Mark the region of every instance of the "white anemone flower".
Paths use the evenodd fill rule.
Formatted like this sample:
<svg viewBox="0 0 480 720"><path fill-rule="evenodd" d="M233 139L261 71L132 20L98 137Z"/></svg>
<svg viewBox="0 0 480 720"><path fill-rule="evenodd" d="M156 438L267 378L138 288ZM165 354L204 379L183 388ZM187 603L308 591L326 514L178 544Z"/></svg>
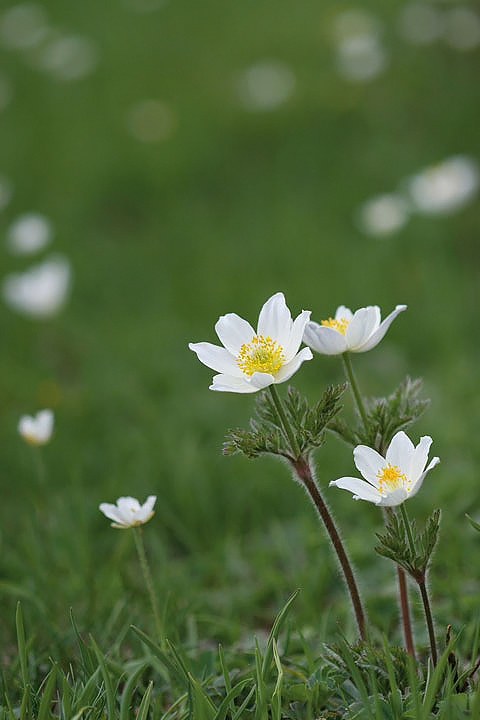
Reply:
<svg viewBox="0 0 480 720"><path fill-rule="evenodd" d="M100 511L108 518L114 521L110 525L115 528L124 529L139 526L147 522L154 514L153 508L156 501L156 496L148 496L144 504L140 505L138 499L128 496L118 498L116 505L109 503L101 503L99 506Z"/></svg>
<svg viewBox="0 0 480 720"><path fill-rule="evenodd" d="M54 419L54 412L50 409L45 409L38 412L35 416L25 415L20 418L18 425L18 431L25 441L32 445L37 446L43 445L49 442L53 431Z"/></svg>
<svg viewBox="0 0 480 720"><path fill-rule="evenodd" d="M349 308L342 305L336 309L335 317L324 320L319 324L312 321L307 323L304 335L304 342L317 352L329 355L338 355L347 352L365 352L375 347L383 338L391 324L398 314L406 309L407 305L398 305L381 323L381 315L379 306L370 306L359 309L353 313Z"/></svg>
<svg viewBox="0 0 480 720"><path fill-rule="evenodd" d="M303 310L293 322L283 294L279 292L267 300L260 312L256 332L250 324L235 313L229 313L220 317L215 326L216 332L224 348L207 342L190 343L188 347L196 353L200 361L208 367L220 373L214 376L210 390L243 393L252 393L274 384L282 383L290 378L305 360L309 360L313 357L310 348L299 350L306 324L310 317L310 311Z"/></svg>
<svg viewBox="0 0 480 720"><path fill-rule="evenodd" d="M10 307L17 311L35 318L45 318L56 315L63 306L68 296L71 283L71 269L70 262L64 257L54 255L42 262L34 265L24 272L19 274L13 273L5 276L2 288L4 298Z"/></svg>
<svg viewBox="0 0 480 720"><path fill-rule="evenodd" d="M420 488L427 473L440 462L439 457L434 457L427 466L429 450L433 439L428 436L423 436L415 447L404 431L399 431L394 436L384 457L368 446L360 445L354 449L354 461L364 480L351 477L343 477L335 481L330 481L330 486L334 486L348 490L354 494L354 500L362 499L383 506L394 506L399 505L417 493Z"/></svg>

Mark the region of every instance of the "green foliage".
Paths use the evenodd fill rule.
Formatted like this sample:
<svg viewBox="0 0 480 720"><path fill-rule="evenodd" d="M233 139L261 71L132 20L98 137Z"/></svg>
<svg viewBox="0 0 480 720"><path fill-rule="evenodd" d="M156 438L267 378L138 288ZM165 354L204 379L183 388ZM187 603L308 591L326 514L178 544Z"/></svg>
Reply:
<svg viewBox="0 0 480 720"><path fill-rule="evenodd" d="M412 380L407 376L394 392L386 398L373 398L365 399L365 407L369 426L365 429L364 424L357 415L357 424L353 428L342 418L335 418L329 425L329 429L353 447L360 444L364 444L377 450L380 454L384 455L389 444L396 432L404 430L417 421L425 411L429 404L429 400L419 398L422 387L422 379Z"/></svg>
<svg viewBox="0 0 480 720"><path fill-rule="evenodd" d="M395 512L389 513L389 520L384 534L376 533L379 543L375 548L377 553L392 560L402 566L414 578L418 581L424 580L438 537L440 522L440 510L435 510L427 520L425 528L422 532L418 532L414 520L411 524L411 528L415 551L411 549L406 529L403 520Z"/></svg>
<svg viewBox="0 0 480 720"><path fill-rule="evenodd" d="M295 455L277 412L275 404L269 390L258 394L256 400L255 415L250 421L250 430L238 429L229 431L224 447L224 454L229 455L241 453L252 459L263 454L274 454L293 459ZM346 385L328 386L318 402L310 406L307 399L300 394L294 387L289 386L286 399L284 403L288 420L294 432L301 454L305 456L323 444L327 427L341 410L340 400Z"/></svg>

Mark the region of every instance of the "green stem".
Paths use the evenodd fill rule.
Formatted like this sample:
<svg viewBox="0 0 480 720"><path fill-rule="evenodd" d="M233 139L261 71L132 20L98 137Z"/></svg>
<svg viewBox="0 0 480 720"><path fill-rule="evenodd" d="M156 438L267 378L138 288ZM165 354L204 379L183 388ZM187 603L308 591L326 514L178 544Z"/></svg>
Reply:
<svg viewBox="0 0 480 720"><path fill-rule="evenodd" d="M404 502L402 502L399 507L401 512L405 529L407 534L411 552L412 554L412 562L416 561L415 560L416 554L416 550L412 534L410 523Z"/></svg>
<svg viewBox="0 0 480 720"><path fill-rule="evenodd" d="M293 430L289 422L285 410L275 387L272 383L269 387L270 392L278 414L294 455L294 459L297 460L300 456L301 452Z"/></svg>
<svg viewBox="0 0 480 720"><path fill-rule="evenodd" d="M143 541L141 528L135 526L133 529L136 547L150 599L155 622L156 632L163 649L164 641L162 626L158 609L158 605L153 583L151 572L147 560Z"/></svg>
<svg viewBox="0 0 480 720"><path fill-rule="evenodd" d="M430 643L433 666L435 667L437 663L437 651L436 644L433 621L430 604L426 587L425 580L421 581L417 581L419 586L420 591L424 608Z"/></svg>
<svg viewBox="0 0 480 720"><path fill-rule="evenodd" d="M363 424L366 431L368 428L368 421L366 412L362 397L358 388L352 366L349 353L346 352L342 354L342 358L345 374L350 385L358 411L362 419Z"/></svg>

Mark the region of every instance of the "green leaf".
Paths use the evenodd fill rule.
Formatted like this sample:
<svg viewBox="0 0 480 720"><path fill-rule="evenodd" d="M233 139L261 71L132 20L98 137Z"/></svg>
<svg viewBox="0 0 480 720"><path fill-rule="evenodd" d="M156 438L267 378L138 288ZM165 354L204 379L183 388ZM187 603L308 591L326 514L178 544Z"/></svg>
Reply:
<svg viewBox="0 0 480 720"><path fill-rule="evenodd" d="M278 641L278 637L283 625L285 622L293 603L300 591L298 588L290 597L277 615L269 635L262 666L262 676L263 680L266 680L270 671L273 655L273 644Z"/></svg>
<svg viewBox="0 0 480 720"><path fill-rule="evenodd" d="M18 600L16 610L16 623L17 641L21 671L24 689L28 684L28 676L27 657L22 609L20 601Z"/></svg>
<svg viewBox="0 0 480 720"><path fill-rule="evenodd" d="M146 691L141 701L137 715L136 720L146 720L150 706L151 697L152 693L153 685L153 681L150 681Z"/></svg>
<svg viewBox="0 0 480 720"><path fill-rule="evenodd" d="M136 688L137 681L139 677L144 671L148 667L148 663L144 663L133 673L129 676L122 693L120 705L120 720L128 720L129 716L129 711L133 695Z"/></svg>
<svg viewBox="0 0 480 720"><path fill-rule="evenodd" d="M217 713L217 709L201 684L190 672L188 675L189 679L193 704L193 717L197 720L214 720Z"/></svg>
<svg viewBox="0 0 480 720"><path fill-rule="evenodd" d="M56 687L57 669L56 664L54 664L49 672L43 693L41 699L38 713L37 720L46 720L50 715L50 708L54 691Z"/></svg>
<svg viewBox="0 0 480 720"><path fill-rule="evenodd" d="M476 522L467 514L465 514L466 519L467 518L474 529L480 532L480 524Z"/></svg>
<svg viewBox="0 0 480 720"><path fill-rule="evenodd" d="M91 642L99 664L104 683L107 705L107 716L108 720L112 720L116 717L115 712L115 698L113 686L110 674L107 668L104 655L103 655L92 636L90 636Z"/></svg>

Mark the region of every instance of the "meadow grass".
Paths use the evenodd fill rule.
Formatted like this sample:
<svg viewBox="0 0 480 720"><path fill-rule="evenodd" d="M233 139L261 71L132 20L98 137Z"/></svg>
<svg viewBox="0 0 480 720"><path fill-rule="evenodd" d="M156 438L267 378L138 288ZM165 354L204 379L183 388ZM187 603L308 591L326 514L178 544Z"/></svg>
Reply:
<svg viewBox="0 0 480 720"><path fill-rule="evenodd" d="M435 506L442 508L441 535L429 581L441 654L447 627L451 623L463 671L476 661L480 564L475 550L478 538L463 515L480 518L478 423L478 202L443 217L414 216L400 233L383 238L365 236L354 223L355 210L372 195L391 191L419 168L459 152L480 159L480 143L475 116L479 100L479 54L457 52L443 44L413 48L397 35L398 7L371 1L363 7L381 18L391 62L384 74L361 86L337 77L332 60L331 28L338 4L231 4L170 1L153 14L133 14L120 2L43 3L51 25L89 36L99 52L95 73L72 84L59 82L33 68L27 54L0 45L1 64L12 87L12 101L0 112L1 172L13 181L13 197L0 216L2 235L17 215L34 209L50 218L56 230L51 247L71 259L74 275L71 299L58 317L36 322L3 305L0 311L0 439L3 494L0 528L0 628L3 717L46 718L59 711L62 692L64 718L117 713L126 720L136 681L125 680L138 670L138 716L216 718L226 696L226 717L285 717L319 717L326 707L350 717L428 717L433 678L418 678L419 690L407 701L405 690L415 673L392 680L388 648L382 658L386 686L380 686L374 660L355 678L355 626L327 540L303 494L283 464L221 455L226 429L245 426L253 410L252 397L208 392L211 374L187 348L188 341L215 340L213 325L220 314L233 311L254 322L260 305L273 293L282 289L294 314L309 308L317 320L333 314L337 305L379 305L386 314L399 302L409 306L376 350L354 359L356 374L366 395L388 395L406 375L423 376L431 406L413 432L432 435L442 463L408 507L420 524ZM402 645L393 566L372 552L383 521L377 509L327 487L330 480L352 472L351 450L331 435L315 457L320 485L341 528L357 572L378 650ZM143 533L170 648L164 661L131 626L153 638L155 629L130 533L111 529L97 506L127 493L142 499L157 494L156 514ZM292 97L275 111L252 114L237 104L236 79L251 64L274 57L290 66L298 80ZM172 106L176 125L169 140L143 144L129 134L124 117L133 103L155 97ZM46 474L38 476L38 458L16 433L19 415L45 407L55 409L55 433L50 445L39 449ZM316 357L295 376L295 385L314 402L328 383L344 381L339 358ZM437 717L460 717L468 701L445 683L435 698ZM411 590L415 637L423 659L429 646L421 606ZM275 618L296 588L300 588L276 641L265 644ZM25 269L31 261L11 255L2 248L2 276ZM352 418L353 404L346 394L344 415ZM341 649L329 656L323 643L336 643ZM19 643L19 620L25 627L25 644Z"/></svg>

